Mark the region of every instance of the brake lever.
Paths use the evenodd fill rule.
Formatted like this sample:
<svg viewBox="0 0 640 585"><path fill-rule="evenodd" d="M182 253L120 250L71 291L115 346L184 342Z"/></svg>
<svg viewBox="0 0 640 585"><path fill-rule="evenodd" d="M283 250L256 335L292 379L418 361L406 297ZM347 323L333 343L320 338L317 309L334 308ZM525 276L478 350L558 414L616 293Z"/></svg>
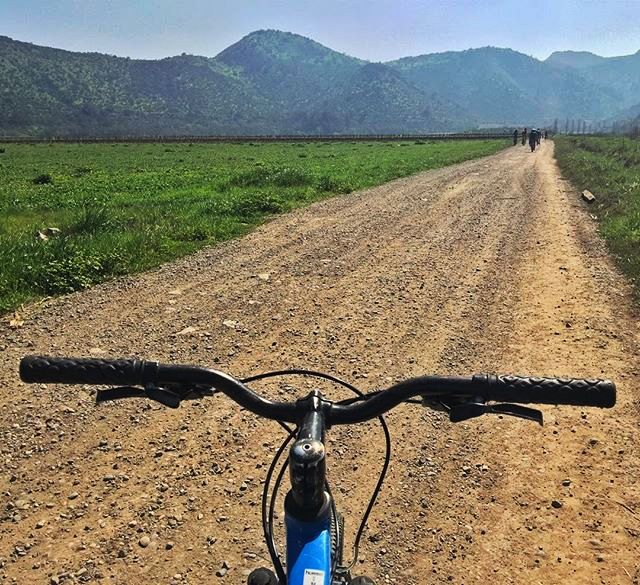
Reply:
<svg viewBox="0 0 640 585"><path fill-rule="evenodd" d="M115 387L96 391L96 404L120 399L140 397L146 397L144 390L142 388L130 386L124 386L120 387Z"/></svg>
<svg viewBox="0 0 640 585"><path fill-rule="evenodd" d="M451 422L460 422L487 414L495 414L520 418L536 422L542 426L543 424L543 415L541 411L515 404L506 403L494 404L488 404L481 402L469 402L452 405L449 411L449 418Z"/></svg>
<svg viewBox="0 0 640 585"><path fill-rule="evenodd" d="M189 399L197 399L213 395L218 391L208 387L195 385L193 386L186 386L178 384L172 384L160 387L153 384L148 384L143 388L132 386L126 386L110 388L98 391L96 395L96 403L104 402L127 398L134 398L139 397L151 399L170 408L178 408L182 400Z"/></svg>
<svg viewBox="0 0 640 585"><path fill-rule="evenodd" d="M145 395L149 398L166 406L172 408L178 408L182 399L181 393L169 387L161 387L151 384L147 384L144 389Z"/></svg>
<svg viewBox="0 0 640 585"><path fill-rule="evenodd" d="M541 411L516 404L507 403L491 404L485 403L481 398L477 398L472 401L466 402L458 402L450 400L436 400L432 397L423 397L423 405L437 411L447 412L451 422L460 422L481 416L485 414L496 414L506 416L511 416L535 422L543 426L543 416Z"/></svg>

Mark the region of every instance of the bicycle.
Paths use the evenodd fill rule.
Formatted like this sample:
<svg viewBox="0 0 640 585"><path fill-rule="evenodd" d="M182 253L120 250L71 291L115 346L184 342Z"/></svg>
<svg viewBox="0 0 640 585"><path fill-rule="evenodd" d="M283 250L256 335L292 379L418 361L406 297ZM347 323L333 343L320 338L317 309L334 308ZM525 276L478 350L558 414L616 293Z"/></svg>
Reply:
<svg viewBox="0 0 640 585"><path fill-rule="evenodd" d="M490 413L543 423L542 412L520 404L561 404L610 408L616 404L616 388L613 382L605 380L542 378L481 374L468 377L424 376L409 379L382 390L365 394L349 383L325 373L301 369L274 371L239 379L215 370L194 366L165 364L139 360L108 360L26 356L20 361L20 376L23 381L33 383L89 384L115 387L97 390L96 403L135 397L147 398L171 408L178 408L183 400L204 398L221 392L249 411L280 423L289 434L276 453L267 473L262 496L262 521L265 539L274 569L258 568L249 575L248 585L375 585L368 577L352 578L351 571L357 561L360 540L384 480L390 459L390 436L383 414L400 404L410 402L448 412L450 422L461 422ZM343 524L326 477L325 433L332 425L360 423L378 417L384 432L386 445L384 461L380 476L356 534L352 562L345 565L343 557ZM246 385L264 379L291 375L299 375L319 378L344 386L356 394L353 398L336 402L327 400L318 389L293 402L272 402L253 391ZM281 561L274 538L274 512L277 494L288 466L290 470L290 489L285 498L286 564ZM287 461L283 464L271 488L276 466L294 437Z"/></svg>

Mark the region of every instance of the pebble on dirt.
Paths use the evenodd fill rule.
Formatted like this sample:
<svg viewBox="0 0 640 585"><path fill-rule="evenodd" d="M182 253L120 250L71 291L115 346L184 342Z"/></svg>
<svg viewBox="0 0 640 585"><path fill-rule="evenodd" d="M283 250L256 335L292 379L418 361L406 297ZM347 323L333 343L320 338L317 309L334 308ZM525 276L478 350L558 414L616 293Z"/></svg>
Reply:
<svg viewBox="0 0 640 585"><path fill-rule="evenodd" d="M151 541L150 537L145 535L139 539L139 546L143 548L144 548L148 547Z"/></svg>

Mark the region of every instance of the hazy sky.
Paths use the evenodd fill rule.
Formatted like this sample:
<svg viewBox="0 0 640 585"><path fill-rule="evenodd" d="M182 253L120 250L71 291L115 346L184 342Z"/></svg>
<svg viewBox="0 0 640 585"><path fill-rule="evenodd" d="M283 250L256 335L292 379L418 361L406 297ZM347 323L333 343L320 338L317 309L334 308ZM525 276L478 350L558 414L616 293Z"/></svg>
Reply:
<svg viewBox="0 0 640 585"><path fill-rule="evenodd" d="M20 40L77 51L94 51L139 58L158 58L184 52L212 56L250 32L261 28L273 28L300 33L339 51L370 60L387 60L404 56L490 45L511 48L543 59L555 50L587 50L606 56L634 53L640 49L640 0L262 0L0 0L0 34Z"/></svg>

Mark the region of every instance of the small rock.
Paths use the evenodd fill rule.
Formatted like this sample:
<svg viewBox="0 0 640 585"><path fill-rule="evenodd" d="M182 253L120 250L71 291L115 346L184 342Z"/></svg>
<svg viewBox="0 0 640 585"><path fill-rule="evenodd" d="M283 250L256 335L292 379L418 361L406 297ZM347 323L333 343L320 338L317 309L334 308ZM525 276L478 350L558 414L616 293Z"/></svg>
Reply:
<svg viewBox="0 0 640 585"><path fill-rule="evenodd" d="M35 526L36 529L40 529L44 527L46 523L44 520L41 520L37 522Z"/></svg>
<svg viewBox="0 0 640 585"><path fill-rule="evenodd" d="M551 505L553 508L557 509L561 508L563 504L558 500L552 500Z"/></svg>
<svg viewBox="0 0 640 585"><path fill-rule="evenodd" d="M237 321L233 320L224 320L223 323L224 326L231 329L235 329L237 325Z"/></svg>
<svg viewBox="0 0 640 585"><path fill-rule="evenodd" d="M9 323L9 327L13 329L17 329L23 326L24 324L24 319L16 312L16 314L15 312L12 319L10 319Z"/></svg>
<svg viewBox="0 0 640 585"><path fill-rule="evenodd" d="M79 493L74 491L68 495L68 499L70 500L74 500L78 498L79 497Z"/></svg>
<svg viewBox="0 0 640 585"><path fill-rule="evenodd" d="M165 550L170 550L174 548L174 543L172 542L167 542L165 545Z"/></svg>
<svg viewBox="0 0 640 585"><path fill-rule="evenodd" d="M565 487L569 487L571 485L571 481L570 479L566 479L562 481L562 485Z"/></svg>
<svg viewBox="0 0 640 585"><path fill-rule="evenodd" d="M258 279L265 281L269 281L270 279L270 273L261 273L257 275Z"/></svg>
<svg viewBox="0 0 640 585"><path fill-rule="evenodd" d="M138 543L140 547L144 548L148 547L151 541L150 537L145 535L139 539Z"/></svg>
<svg viewBox="0 0 640 585"><path fill-rule="evenodd" d="M176 335L180 336L189 335L195 333L197 330L197 328L192 326L188 326L177 333Z"/></svg>
<svg viewBox="0 0 640 585"><path fill-rule="evenodd" d="M215 574L219 577L223 577L227 574L228 570L225 568L221 568L217 570Z"/></svg>

